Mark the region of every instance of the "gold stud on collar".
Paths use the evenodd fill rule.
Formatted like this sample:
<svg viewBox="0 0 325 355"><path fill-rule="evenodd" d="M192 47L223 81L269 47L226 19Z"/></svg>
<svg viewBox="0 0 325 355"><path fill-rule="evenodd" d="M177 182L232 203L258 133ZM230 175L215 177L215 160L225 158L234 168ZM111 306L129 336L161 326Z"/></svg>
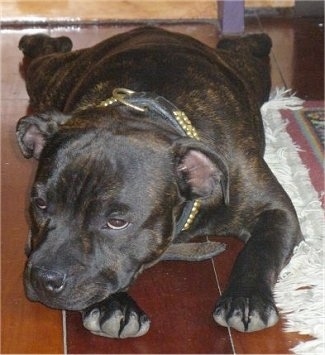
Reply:
<svg viewBox="0 0 325 355"><path fill-rule="evenodd" d="M180 125L188 137L198 140L199 140L199 137L197 132L188 118L184 112L180 111L173 111L173 113L177 121Z"/></svg>
<svg viewBox="0 0 325 355"><path fill-rule="evenodd" d="M201 203L199 200L195 200L194 203L194 204L187 220L182 230L183 231L189 229L193 222L195 218L199 211Z"/></svg>

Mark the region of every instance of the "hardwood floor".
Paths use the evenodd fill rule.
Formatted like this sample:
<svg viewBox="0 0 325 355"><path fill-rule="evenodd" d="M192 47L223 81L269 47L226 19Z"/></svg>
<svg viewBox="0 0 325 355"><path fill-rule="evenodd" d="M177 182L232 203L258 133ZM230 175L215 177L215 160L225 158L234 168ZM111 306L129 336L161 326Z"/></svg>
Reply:
<svg viewBox="0 0 325 355"><path fill-rule="evenodd" d="M17 48L19 39L23 34L43 31L59 37L62 33L71 37L77 48L91 45L107 37L131 28L131 26L120 26L116 24L110 26L64 27L54 28L50 26L42 29L2 28L1 33L2 60L1 121L1 185L2 189L1 200L2 213L1 220L1 299L2 319L1 328L2 336L1 353L82 353L281 353L288 353L290 348L305 337L292 333L283 333L281 322L274 327L258 333L244 334L217 326L211 316L216 299L224 288L234 260L241 247L240 241L230 239L224 240L228 245L227 251L211 261L199 263L164 262L145 272L130 291L152 318L151 331L143 338L119 341L95 337L82 329L79 313L68 312L66 326L62 327L62 313L25 300L22 283L22 272L25 260L24 247L28 229L26 209L29 189L36 166L36 162L25 160L21 155L15 140L15 126L18 119L27 113L28 100L23 80L19 73L19 64L22 58ZM322 20L313 18L299 19L288 19L251 17L246 20L246 32L264 31L271 35L274 44L271 57L273 86L285 86L294 90L300 97L310 100L323 100L323 27L319 25ZM218 39L218 30L213 24L191 24L165 25L170 29L189 34L214 47Z"/></svg>

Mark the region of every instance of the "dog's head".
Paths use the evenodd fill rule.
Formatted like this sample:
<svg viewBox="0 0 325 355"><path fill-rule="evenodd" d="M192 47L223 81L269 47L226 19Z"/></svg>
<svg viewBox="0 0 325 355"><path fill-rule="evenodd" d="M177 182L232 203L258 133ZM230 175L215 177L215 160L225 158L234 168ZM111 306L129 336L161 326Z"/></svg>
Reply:
<svg viewBox="0 0 325 355"><path fill-rule="evenodd" d="M175 236L176 223L186 200L196 199L224 201L227 171L219 156L209 150L201 143L188 138L179 138L173 129L154 122L148 117L139 117L122 107L96 108L86 110L76 117L55 114L22 117L17 126L17 135L20 146L25 156L40 159L31 195L30 208L31 231L25 275L25 286L28 297L52 307L79 310L102 300L111 294L126 289L142 270L156 263L172 243Z"/></svg>

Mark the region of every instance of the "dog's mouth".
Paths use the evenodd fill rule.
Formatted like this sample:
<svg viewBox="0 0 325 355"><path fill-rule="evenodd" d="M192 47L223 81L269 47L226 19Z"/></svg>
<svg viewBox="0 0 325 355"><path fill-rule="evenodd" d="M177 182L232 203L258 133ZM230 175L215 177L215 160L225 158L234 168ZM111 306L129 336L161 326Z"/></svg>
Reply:
<svg viewBox="0 0 325 355"><path fill-rule="evenodd" d="M39 302L51 308L80 311L94 304L102 301L114 293L125 290L135 277L137 273L125 280L118 280L117 277L104 278L100 276L93 278L76 277L75 275L69 277L62 273L35 266L28 262L25 269L24 278L24 284L26 296L30 301Z"/></svg>
<svg viewBox="0 0 325 355"><path fill-rule="evenodd" d="M91 290L87 290L88 294L87 299L83 298L85 293L83 291L81 294L73 295L60 294L56 295L51 294L41 289L34 289L29 282L25 282L25 290L27 298L31 301L35 302L39 302L50 308L76 311L80 311L94 304L102 301L108 297L112 294L104 286L100 290L97 285L96 289L92 293Z"/></svg>

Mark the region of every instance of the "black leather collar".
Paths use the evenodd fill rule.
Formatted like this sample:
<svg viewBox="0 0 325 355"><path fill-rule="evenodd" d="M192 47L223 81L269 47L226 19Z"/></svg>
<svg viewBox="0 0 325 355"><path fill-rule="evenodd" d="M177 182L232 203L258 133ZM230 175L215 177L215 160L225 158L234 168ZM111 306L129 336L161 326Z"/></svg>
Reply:
<svg viewBox="0 0 325 355"><path fill-rule="evenodd" d="M169 123L178 131L181 136L188 137L199 140L199 138L195 128L194 128L184 112L180 111L177 107L168 100L163 97L150 92L135 92L131 90L123 88L117 88L113 90L112 97L105 101L101 102L99 106L106 106L114 104L122 104L140 113L143 112L149 113L153 119L162 119ZM186 202L181 215L176 224L176 235L190 228L199 210L200 204L199 200L195 200Z"/></svg>

